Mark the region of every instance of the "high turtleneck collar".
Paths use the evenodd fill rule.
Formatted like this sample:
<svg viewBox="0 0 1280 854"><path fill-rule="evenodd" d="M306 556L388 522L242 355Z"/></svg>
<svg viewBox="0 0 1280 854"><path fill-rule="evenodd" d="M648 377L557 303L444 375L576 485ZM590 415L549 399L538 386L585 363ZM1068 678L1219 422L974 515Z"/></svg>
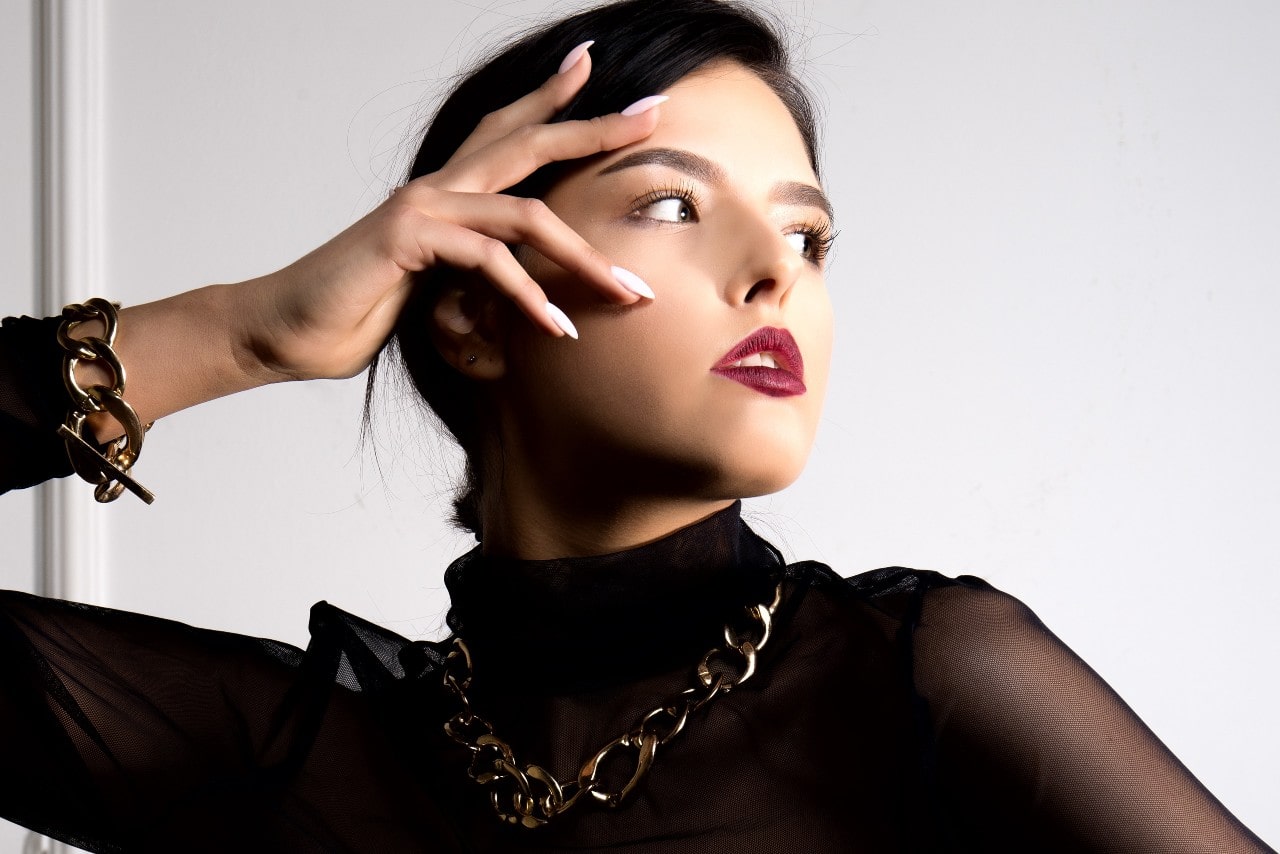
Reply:
<svg viewBox="0 0 1280 854"><path fill-rule="evenodd" d="M695 658L719 642L725 622L738 616L742 606L768 600L784 562L776 550L752 532L740 518L740 501L728 508L650 544L608 555L535 561L483 556L479 547L455 561L444 574L452 602L447 623L470 646L477 673L501 681L513 690L557 691L600 686L695 663Z"/></svg>

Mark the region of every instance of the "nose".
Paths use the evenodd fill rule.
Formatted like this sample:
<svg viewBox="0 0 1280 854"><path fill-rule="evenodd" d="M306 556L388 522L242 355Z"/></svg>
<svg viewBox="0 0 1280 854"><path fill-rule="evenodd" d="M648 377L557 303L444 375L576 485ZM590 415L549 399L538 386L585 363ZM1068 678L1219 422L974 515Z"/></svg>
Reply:
<svg viewBox="0 0 1280 854"><path fill-rule="evenodd" d="M799 281L807 262L784 237L774 223L762 219L753 223L738 235L741 257L741 265L730 286L729 299L734 306L767 302L779 306L784 305L794 285Z"/></svg>

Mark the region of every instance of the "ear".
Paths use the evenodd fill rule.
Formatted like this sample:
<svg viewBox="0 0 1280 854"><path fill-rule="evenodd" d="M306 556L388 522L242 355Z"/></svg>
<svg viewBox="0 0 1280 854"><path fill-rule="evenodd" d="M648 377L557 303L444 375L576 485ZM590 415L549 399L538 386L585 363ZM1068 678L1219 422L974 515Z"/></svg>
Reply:
<svg viewBox="0 0 1280 854"><path fill-rule="evenodd" d="M432 313L430 329L433 342L444 359L463 375L478 381L491 381L499 379L505 374L505 358L504 337L495 295L492 289L462 280L447 282L436 302Z"/></svg>

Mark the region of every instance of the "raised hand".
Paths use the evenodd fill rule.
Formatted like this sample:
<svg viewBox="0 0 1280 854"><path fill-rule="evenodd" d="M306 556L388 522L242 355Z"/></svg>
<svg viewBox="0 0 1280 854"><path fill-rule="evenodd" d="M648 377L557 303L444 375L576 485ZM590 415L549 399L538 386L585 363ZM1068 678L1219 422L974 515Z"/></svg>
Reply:
<svg viewBox="0 0 1280 854"><path fill-rule="evenodd" d="M589 120L547 124L589 78L592 60L583 46L566 58L571 64L528 95L485 117L442 169L406 184L375 210L324 245L283 270L247 284L246 346L264 366L290 379L353 376L365 367L385 341L409 293L410 274L442 264L480 274L548 334L562 335L571 330L509 250L507 244L529 245L607 299L624 305L649 294L623 271L624 285L607 260L538 200L501 194L550 162L576 159L625 146L649 135L657 124L656 98L644 100L634 109Z"/></svg>
<svg viewBox="0 0 1280 854"><path fill-rule="evenodd" d="M128 399L145 422L223 395L282 380L350 377L363 370L386 341L408 296L412 274L441 264L475 272L512 300L532 322L552 336L572 333L572 327L515 259L506 244L526 244L570 272L605 299L624 305L653 294L637 278L616 268L538 200L501 194L549 162L577 159L624 146L649 136L658 123L656 107L665 98L647 98L620 113L582 121L548 123L586 82L592 69L586 44L570 53L560 71L528 95L486 116L441 169L402 186L373 211L317 249L275 273L241 283L208 287L122 310L117 350L129 372ZM89 421L99 440L119 435L120 429L108 415L97 415ZM95 365L83 361L76 372L83 385L99 380Z"/></svg>

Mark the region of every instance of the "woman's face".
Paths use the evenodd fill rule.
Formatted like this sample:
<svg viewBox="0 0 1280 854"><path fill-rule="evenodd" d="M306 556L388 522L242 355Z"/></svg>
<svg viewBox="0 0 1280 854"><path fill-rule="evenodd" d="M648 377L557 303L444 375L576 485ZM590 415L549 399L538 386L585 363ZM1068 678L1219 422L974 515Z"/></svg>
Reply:
<svg viewBox="0 0 1280 854"><path fill-rule="evenodd" d="M614 263L643 277L657 297L622 307L603 304L561 269L531 251L523 257L529 272L576 323L581 339L551 339L526 324L513 325L505 354L506 372L496 388L507 466L518 458L541 481L590 491L593 485L645 494L728 500L781 490L798 476L812 443L827 383L833 325L821 258L832 222L800 134L787 108L763 81L737 64L720 62L690 75L669 89L657 130L641 142L576 165L544 198L550 208Z"/></svg>

